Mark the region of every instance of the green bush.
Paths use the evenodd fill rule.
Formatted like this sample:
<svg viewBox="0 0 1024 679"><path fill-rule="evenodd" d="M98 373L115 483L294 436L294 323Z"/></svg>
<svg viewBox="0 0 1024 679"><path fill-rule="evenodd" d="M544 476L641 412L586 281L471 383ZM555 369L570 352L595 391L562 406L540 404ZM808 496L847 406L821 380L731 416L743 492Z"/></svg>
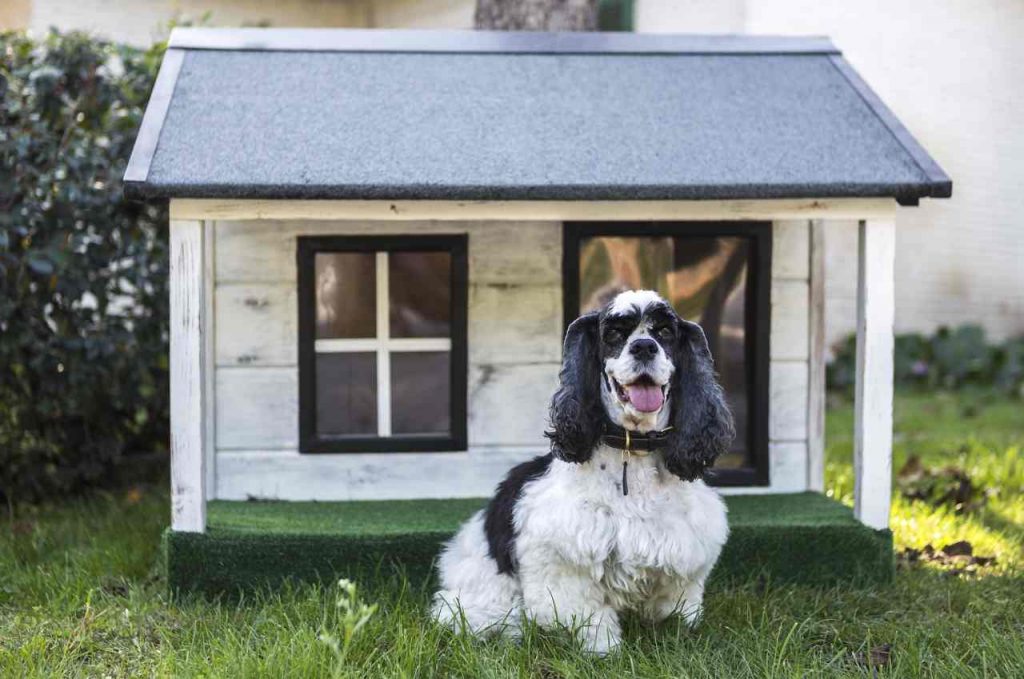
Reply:
<svg viewBox="0 0 1024 679"><path fill-rule="evenodd" d="M37 41L17 32L0 34L0 323L0 497L9 502L33 500L102 480L125 452L167 449L168 430L166 207L124 201L121 181L162 52L159 46L147 51L96 41L83 34L49 34Z"/></svg>
<svg viewBox="0 0 1024 679"><path fill-rule="evenodd" d="M957 389L967 386L994 387L1008 395L1021 396L1024 389L1024 337L1015 338L998 345L989 343L982 327L975 325L963 325L953 329L942 327L931 337L916 333L896 335L894 351L894 378L897 386ZM828 387L834 390L851 390L854 384L856 365L855 336L850 335L836 347L834 359L827 368Z"/></svg>

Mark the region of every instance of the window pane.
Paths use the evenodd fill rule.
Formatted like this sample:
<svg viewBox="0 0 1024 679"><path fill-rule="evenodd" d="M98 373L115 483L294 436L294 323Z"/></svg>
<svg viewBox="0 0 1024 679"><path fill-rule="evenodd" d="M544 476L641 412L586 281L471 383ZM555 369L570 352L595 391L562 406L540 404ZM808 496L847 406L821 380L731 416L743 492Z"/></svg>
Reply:
<svg viewBox="0 0 1024 679"><path fill-rule="evenodd" d="M367 338L376 336L376 294L375 253L351 252L317 253L315 257L316 331L316 339L353 338Z"/></svg>
<svg viewBox="0 0 1024 679"><path fill-rule="evenodd" d="M394 434L447 434L450 430L450 354L446 352L391 352L392 404L392 430Z"/></svg>
<svg viewBox="0 0 1024 679"><path fill-rule="evenodd" d="M450 337L451 257L449 252L390 252L389 257L390 327L390 337Z"/></svg>
<svg viewBox="0 0 1024 679"><path fill-rule="evenodd" d="M321 435L376 435L378 430L377 423L377 398L376 353L317 353L316 358L316 380L317 432Z"/></svg>
<svg viewBox="0 0 1024 679"><path fill-rule="evenodd" d="M595 237L582 240L580 252L580 312L597 310L623 290L642 288L654 290L671 302L681 317L701 324L707 336L720 378L735 418L737 433L732 450L717 462L718 467L736 467L748 464L748 397L746 335L746 291L750 250L749 241L741 237Z"/></svg>

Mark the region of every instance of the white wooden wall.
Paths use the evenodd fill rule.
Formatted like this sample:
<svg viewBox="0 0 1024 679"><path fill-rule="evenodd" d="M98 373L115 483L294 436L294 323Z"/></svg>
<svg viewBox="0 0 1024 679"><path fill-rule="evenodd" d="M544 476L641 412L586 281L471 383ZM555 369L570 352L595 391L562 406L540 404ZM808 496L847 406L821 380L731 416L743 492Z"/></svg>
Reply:
<svg viewBox="0 0 1024 679"><path fill-rule="evenodd" d="M773 229L773 253L771 283L771 311L769 401L769 487L744 489L739 492L796 492L808 489L809 402L810 318L811 229L809 220L775 221Z"/></svg>
<svg viewBox="0 0 1024 679"><path fill-rule="evenodd" d="M547 448L542 435L549 399L556 385L561 336L561 228L558 222L424 222L214 221L215 259L216 451L215 498L345 499L472 496L487 495L508 467ZM301 455L297 449L298 420L296 241L299 235L407 234L412 233L469 233L468 392L468 453L352 454Z"/></svg>
<svg viewBox="0 0 1024 679"><path fill-rule="evenodd" d="M548 403L556 384L562 331L561 276L561 223L554 221L264 221L211 221L214 280L214 465L209 477L210 497L229 499L264 498L329 500L477 496L488 495L511 465L547 450L543 434ZM299 235L406 234L411 233L469 233L468 388L468 452L389 454L300 454L297 449L298 419L296 239ZM771 486L737 492L790 492L808 488L808 418L810 227L809 221L776 222L772 282L770 449Z"/></svg>

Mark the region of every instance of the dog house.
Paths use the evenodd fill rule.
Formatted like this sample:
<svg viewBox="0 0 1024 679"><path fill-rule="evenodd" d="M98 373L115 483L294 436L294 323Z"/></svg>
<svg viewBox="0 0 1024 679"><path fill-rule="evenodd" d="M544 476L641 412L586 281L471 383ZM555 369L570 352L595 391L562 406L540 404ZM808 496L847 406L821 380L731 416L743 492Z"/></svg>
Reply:
<svg viewBox="0 0 1024 679"><path fill-rule="evenodd" d="M172 525L168 538L172 585L216 588L276 575L324 574L366 559L399 555L407 565L428 563L442 541L514 464L546 451L546 412L557 381L563 332L571 320L623 288L655 288L685 317L703 324L739 428L735 445L710 475L729 497L733 535L720 568L762 568L820 579L891 570L891 536L887 533L891 482L894 234L899 209L951 193L951 181L825 38L324 30L175 29L124 180L130 197L170 200L171 279ZM824 396L823 236L840 228L858 230L858 357L855 436L856 504L852 512L822 496Z"/></svg>

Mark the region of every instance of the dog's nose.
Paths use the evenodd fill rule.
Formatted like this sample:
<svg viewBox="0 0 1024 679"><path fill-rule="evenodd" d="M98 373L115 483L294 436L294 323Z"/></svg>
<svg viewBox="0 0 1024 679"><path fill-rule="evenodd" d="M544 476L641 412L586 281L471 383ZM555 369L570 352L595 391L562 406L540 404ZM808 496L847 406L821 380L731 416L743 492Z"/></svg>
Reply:
<svg viewBox="0 0 1024 679"><path fill-rule="evenodd" d="M638 339L631 343L630 348L630 354L640 361L647 361L652 359L657 355L659 347L657 343L651 339L644 338Z"/></svg>

